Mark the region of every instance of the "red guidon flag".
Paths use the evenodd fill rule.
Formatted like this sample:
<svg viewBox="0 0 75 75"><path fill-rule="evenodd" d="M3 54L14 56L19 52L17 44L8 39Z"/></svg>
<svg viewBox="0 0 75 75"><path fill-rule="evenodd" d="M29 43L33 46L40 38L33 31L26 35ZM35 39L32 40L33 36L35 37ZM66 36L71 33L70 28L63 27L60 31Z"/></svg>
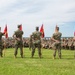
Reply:
<svg viewBox="0 0 75 75"><path fill-rule="evenodd" d="M22 30L22 23L20 26L20 30Z"/></svg>
<svg viewBox="0 0 75 75"><path fill-rule="evenodd" d="M40 37L44 38L45 36L44 32L43 23L40 29L41 34L42 32L42 36Z"/></svg>
<svg viewBox="0 0 75 75"><path fill-rule="evenodd" d="M7 24L4 29L4 33L6 38L8 38L8 31L7 33L8 29L7 31Z"/></svg>
<svg viewBox="0 0 75 75"><path fill-rule="evenodd" d="M75 35L75 30L74 32L74 37Z"/></svg>

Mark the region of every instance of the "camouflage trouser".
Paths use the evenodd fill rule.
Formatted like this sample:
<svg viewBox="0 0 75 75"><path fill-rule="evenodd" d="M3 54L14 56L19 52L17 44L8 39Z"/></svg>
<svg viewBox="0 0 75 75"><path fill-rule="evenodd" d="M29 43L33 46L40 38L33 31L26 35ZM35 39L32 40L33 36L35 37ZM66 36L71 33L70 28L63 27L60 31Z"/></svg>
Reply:
<svg viewBox="0 0 75 75"><path fill-rule="evenodd" d="M75 47L74 45L74 49L75 51Z"/></svg>
<svg viewBox="0 0 75 75"><path fill-rule="evenodd" d="M20 49L20 55L23 56L23 46L21 45L15 45L15 50L14 54L16 57L18 50L19 47Z"/></svg>
<svg viewBox="0 0 75 75"><path fill-rule="evenodd" d="M40 58L41 56L41 43L33 43L32 48L32 58L34 55L36 47L37 49L38 47L38 53Z"/></svg>
<svg viewBox="0 0 75 75"><path fill-rule="evenodd" d="M75 57L75 52L74 53L74 59ZM74 49L75 51L75 46L74 45Z"/></svg>
<svg viewBox="0 0 75 75"><path fill-rule="evenodd" d="M3 48L3 47L4 46L0 45L0 55L2 58L3 52L2 54Z"/></svg>
<svg viewBox="0 0 75 75"><path fill-rule="evenodd" d="M55 58L57 50L58 50L58 55L60 59L61 57L61 43L57 43L59 44L55 44L54 47L54 53L53 55Z"/></svg>

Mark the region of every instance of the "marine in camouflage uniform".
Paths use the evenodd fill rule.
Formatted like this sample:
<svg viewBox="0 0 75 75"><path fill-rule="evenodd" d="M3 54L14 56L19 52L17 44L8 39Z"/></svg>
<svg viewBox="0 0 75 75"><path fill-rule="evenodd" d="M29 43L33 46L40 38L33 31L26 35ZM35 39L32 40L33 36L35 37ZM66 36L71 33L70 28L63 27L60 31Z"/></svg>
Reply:
<svg viewBox="0 0 75 75"><path fill-rule="evenodd" d="M29 50L31 50L32 46L33 42L32 44L32 35L30 35L29 42Z"/></svg>
<svg viewBox="0 0 75 75"><path fill-rule="evenodd" d="M74 49L75 51L75 38L73 38L73 43Z"/></svg>
<svg viewBox="0 0 75 75"><path fill-rule="evenodd" d="M61 57L61 39L62 33L59 32L59 27L56 27L55 29L55 33L53 35L51 39L54 41L53 46L54 51L53 58L54 59L55 59L57 50L58 50L58 55L60 59Z"/></svg>
<svg viewBox="0 0 75 75"><path fill-rule="evenodd" d="M15 32L13 36L15 39L15 50L14 55L16 59L18 48L20 48L20 52L22 59L23 57L23 43L22 38L23 32L24 31L20 30L20 25L18 25L18 30L16 31Z"/></svg>
<svg viewBox="0 0 75 75"><path fill-rule="evenodd" d="M0 57L4 57L1 55L3 55L2 51L3 49L3 45L2 36L5 34L1 32L1 26L0 28Z"/></svg>
<svg viewBox="0 0 75 75"><path fill-rule="evenodd" d="M73 41L74 51L75 49L75 37L74 35ZM74 53L74 59L75 57L75 51Z"/></svg>
<svg viewBox="0 0 75 75"><path fill-rule="evenodd" d="M38 52L40 59L41 57L41 37L42 33L40 32L39 31L39 27L36 27L36 31L32 33L32 56L30 57L33 57L35 52L35 49L38 48Z"/></svg>

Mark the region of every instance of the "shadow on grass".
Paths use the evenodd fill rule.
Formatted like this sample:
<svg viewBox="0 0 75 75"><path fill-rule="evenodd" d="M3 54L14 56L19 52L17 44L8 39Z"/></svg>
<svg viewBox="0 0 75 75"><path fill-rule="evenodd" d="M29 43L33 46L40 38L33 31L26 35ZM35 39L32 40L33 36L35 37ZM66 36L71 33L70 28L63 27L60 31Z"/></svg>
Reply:
<svg viewBox="0 0 75 75"><path fill-rule="evenodd" d="M43 57L39 58L38 56L34 56L33 58L25 56L22 58L19 56L18 56L15 58L13 57L15 56L4 56L6 57L2 57L2 59L39 59L44 60L44 59L53 60L61 60L65 59L66 60L75 60L75 58L73 57L63 57L60 59L57 57L54 59L51 57Z"/></svg>
<svg viewBox="0 0 75 75"><path fill-rule="evenodd" d="M63 58L61 59L70 60L75 60L75 58Z"/></svg>

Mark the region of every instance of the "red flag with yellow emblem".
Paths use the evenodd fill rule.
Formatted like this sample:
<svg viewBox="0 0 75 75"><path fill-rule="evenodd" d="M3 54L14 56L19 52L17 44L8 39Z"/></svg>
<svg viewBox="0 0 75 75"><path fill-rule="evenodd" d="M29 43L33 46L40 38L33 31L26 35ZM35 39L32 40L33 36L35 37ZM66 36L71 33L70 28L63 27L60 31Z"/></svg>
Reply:
<svg viewBox="0 0 75 75"><path fill-rule="evenodd" d="M6 38L8 38L8 33L7 24L4 29L4 33Z"/></svg>
<svg viewBox="0 0 75 75"><path fill-rule="evenodd" d="M44 32L43 23L40 29L41 34L42 32L42 36L40 37L44 38L45 36Z"/></svg>

